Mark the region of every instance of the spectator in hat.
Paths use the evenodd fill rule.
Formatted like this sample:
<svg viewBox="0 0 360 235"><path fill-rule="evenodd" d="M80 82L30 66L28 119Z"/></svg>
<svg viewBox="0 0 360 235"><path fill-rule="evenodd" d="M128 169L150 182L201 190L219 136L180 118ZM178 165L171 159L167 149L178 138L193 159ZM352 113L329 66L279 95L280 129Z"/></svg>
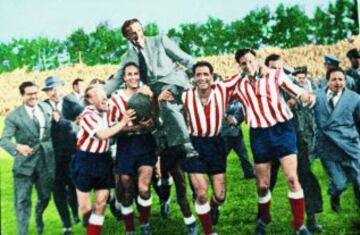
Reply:
<svg viewBox="0 0 360 235"><path fill-rule="evenodd" d="M337 56L331 55L325 55L324 58L324 64L326 71L333 68L339 67L340 61L340 60ZM354 90L356 89L355 84L354 78L350 76L346 76L346 87L349 89ZM323 88L327 86L327 82L326 77L322 77L319 81L318 88Z"/></svg>
<svg viewBox="0 0 360 235"><path fill-rule="evenodd" d="M347 70L346 71L346 75L353 77L355 81L356 91L359 95L360 93L360 55L359 51L355 48L354 48L350 50L349 50L346 55L349 60L351 64L351 67Z"/></svg>
<svg viewBox="0 0 360 235"><path fill-rule="evenodd" d="M69 209L70 208L72 213L73 221L75 224L79 222L78 209L78 205L75 188L70 176L70 163L72 155L75 153L76 147L76 136L72 122L63 116L64 107L63 106L63 88L64 82L57 77L53 76L45 78L45 85L42 90L45 92L48 98L44 102L48 107L52 116L51 137L54 148L55 156L55 180L53 190L53 195L55 204L63 224L63 234L65 235L71 234L71 219Z"/></svg>

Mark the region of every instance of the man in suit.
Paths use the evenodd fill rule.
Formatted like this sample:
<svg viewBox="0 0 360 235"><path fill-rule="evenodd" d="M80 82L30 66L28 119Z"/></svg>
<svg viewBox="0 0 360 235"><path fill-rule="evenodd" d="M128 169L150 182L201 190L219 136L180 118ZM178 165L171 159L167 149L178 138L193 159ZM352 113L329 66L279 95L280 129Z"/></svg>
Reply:
<svg viewBox="0 0 360 235"><path fill-rule="evenodd" d="M346 71L346 75L353 77L355 81L356 86L356 90L355 90L359 95L360 93L360 55L359 51L355 48L354 48L350 50L349 50L346 55L349 60L351 64L351 67L347 70Z"/></svg>
<svg viewBox="0 0 360 235"><path fill-rule="evenodd" d="M354 194L360 207L360 139L355 125L360 119L360 96L354 92L345 87L345 72L339 67L328 70L326 75L327 83L327 88L318 90L316 94L317 98L317 102L315 106L315 118L317 129L315 133L316 135L315 150L330 178L330 182L328 192L330 195L332 209L336 212L341 211L340 202L340 196L346 189L346 184L348 180L352 182L354 189Z"/></svg>
<svg viewBox="0 0 360 235"><path fill-rule="evenodd" d="M185 144L188 155L197 155L189 141L188 131L184 115L185 115L183 106L181 102L181 95L184 89L188 89L190 85L188 78L191 73L191 67L195 64L195 60L176 46L167 36L144 37L143 32L143 28L140 22L136 19L131 19L124 22L122 29L122 33L128 40L131 44L130 47L123 57L120 64L120 68L113 78L106 85L108 96L123 83L122 79L123 69L124 65L130 62L134 62L138 64L140 69L140 76L142 83L149 86L156 97L164 90L170 90L174 96L175 100L171 102L165 101L160 103L161 108L160 115L163 122L167 140L169 147L179 147ZM188 71L180 70L178 64L184 65Z"/></svg>
<svg viewBox="0 0 360 235"><path fill-rule="evenodd" d="M73 81L72 86L73 90L70 94L66 95L63 99L63 108L62 113L64 118L73 121L75 121L78 116L80 115L84 108L83 87L83 83L84 79L78 78Z"/></svg>
<svg viewBox="0 0 360 235"><path fill-rule="evenodd" d="M38 199L36 207L36 215L37 231L42 234L44 227L42 215L49 202L54 180L55 164L53 146L51 140L51 118L48 111L44 106L38 103L38 88L33 82L27 81L18 86L22 97L23 104L12 112L7 115L5 123L5 127L0 142L0 146L14 157L13 173L14 179L14 203L19 235L28 235L28 229L29 221L31 214L31 198L33 184L37 192ZM15 136L15 143L11 140Z"/></svg>
<svg viewBox="0 0 360 235"><path fill-rule="evenodd" d="M340 61L341 60L337 57L333 55L325 55L324 58L324 64L326 71L333 68L339 67ZM346 75L346 87L351 90L356 90L356 85L353 77ZM326 77L321 77L323 78L320 78L318 86L320 88L325 88L327 85L327 81Z"/></svg>
<svg viewBox="0 0 360 235"><path fill-rule="evenodd" d="M242 131L240 125L244 120L243 113L241 109L241 105L239 101L232 101L228 106L225 113L225 117L223 123L221 133L224 139L226 148L227 157L231 150L234 150L238 156L240 160L244 175L244 178L247 179L255 178L253 166L249 160L248 154L244 143Z"/></svg>
<svg viewBox="0 0 360 235"><path fill-rule="evenodd" d="M42 89L46 94L48 98L44 102L52 112L52 116L51 137L53 144L55 155L56 168L55 175L55 181L53 194L56 207L63 223L63 234L65 235L71 234L71 225L70 214L68 208L68 204L72 211L74 224L79 222L78 207L75 188L71 180L70 173L70 163L72 155L75 153L76 147L76 135L73 128L73 124L70 120L66 119L62 116L63 109L63 91L62 89L64 82L56 77L51 76L46 78L45 83L45 87Z"/></svg>

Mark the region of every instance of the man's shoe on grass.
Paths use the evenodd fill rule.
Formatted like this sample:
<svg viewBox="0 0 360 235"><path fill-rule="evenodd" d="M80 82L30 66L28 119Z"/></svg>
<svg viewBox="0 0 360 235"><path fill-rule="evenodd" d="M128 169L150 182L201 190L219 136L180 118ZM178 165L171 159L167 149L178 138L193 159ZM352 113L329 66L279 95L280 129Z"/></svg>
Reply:
<svg viewBox="0 0 360 235"><path fill-rule="evenodd" d="M188 225L186 225L187 229L187 235L198 235L198 226L196 222L194 222Z"/></svg>
<svg viewBox="0 0 360 235"><path fill-rule="evenodd" d="M267 224L263 222L263 221L259 219L256 226L255 230L254 235L265 235L266 233L266 228Z"/></svg>
<svg viewBox="0 0 360 235"><path fill-rule="evenodd" d="M340 201L340 197L338 196L331 196L330 199L331 207L334 212L339 213L341 210Z"/></svg>

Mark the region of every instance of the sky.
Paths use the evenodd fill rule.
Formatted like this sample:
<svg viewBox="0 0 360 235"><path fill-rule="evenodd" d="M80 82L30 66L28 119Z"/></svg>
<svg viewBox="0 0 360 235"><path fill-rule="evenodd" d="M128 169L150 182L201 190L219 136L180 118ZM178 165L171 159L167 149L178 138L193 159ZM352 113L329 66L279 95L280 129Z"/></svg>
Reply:
<svg viewBox="0 0 360 235"><path fill-rule="evenodd" d="M273 0L269 1L263 0L252 0L248 1L240 0L179 0L175 1L169 0L133 0L129 1L121 0L0 0L0 42L8 42L13 38L35 38L40 36L55 39L64 39L70 34L76 30L81 28L88 32L94 31L97 25L102 22L108 22L112 28L116 27L120 27L125 20L131 18L138 18L143 24L154 22L158 24L161 32L165 32L172 27L177 28L180 23L201 23L206 22L209 16L220 18L226 22L230 22L244 17L250 11L267 5L273 12L278 4L282 3L288 6L298 4L304 9L307 14L312 15L316 6L327 7L332 0Z"/></svg>

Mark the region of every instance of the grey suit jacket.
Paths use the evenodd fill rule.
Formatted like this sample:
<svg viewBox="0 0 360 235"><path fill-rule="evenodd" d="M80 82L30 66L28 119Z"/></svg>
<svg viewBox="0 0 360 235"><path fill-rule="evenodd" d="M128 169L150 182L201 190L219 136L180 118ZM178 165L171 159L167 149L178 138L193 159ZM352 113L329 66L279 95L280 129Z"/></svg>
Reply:
<svg viewBox="0 0 360 235"><path fill-rule="evenodd" d="M45 120L45 127L42 139L40 141L38 131L37 131L33 121L26 111L23 105L19 107L7 115L5 122L5 126L0 142L0 146L13 156L15 161L14 160L13 171L14 173L28 176L32 175L37 163L40 158L45 158L46 168L44 171L48 171L49 174L53 175L55 170L55 164L53 147L51 139L51 121L50 112L43 105L39 104L40 107L44 114ZM16 144L17 143L31 146L29 147L33 148L33 154L27 157L20 154L16 149ZM12 141L12 137L15 137L16 143Z"/></svg>
<svg viewBox="0 0 360 235"><path fill-rule="evenodd" d="M145 38L145 46L144 50L146 51L147 57L145 57L146 61L149 83L152 84L160 82L172 85L176 85L185 88L190 88L190 83L185 72L179 69L178 63L184 66L188 69L188 74L192 74L190 72L195 62L194 58L184 52L166 36L162 35ZM123 69L124 65L130 62L139 63L138 52L132 45L130 47L123 57L120 64L120 68L113 78L107 82L106 87L107 94L110 95L114 90L118 89L123 82L122 79Z"/></svg>
<svg viewBox="0 0 360 235"><path fill-rule="evenodd" d="M360 159L360 139L355 125L360 119L360 96L356 93L346 88L332 112L329 106L325 89L321 89L316 92L317 101L314 108L316 125L315 140L315 152L318 157L325 159L338 160L342 160L347 157Z"/></svg>

